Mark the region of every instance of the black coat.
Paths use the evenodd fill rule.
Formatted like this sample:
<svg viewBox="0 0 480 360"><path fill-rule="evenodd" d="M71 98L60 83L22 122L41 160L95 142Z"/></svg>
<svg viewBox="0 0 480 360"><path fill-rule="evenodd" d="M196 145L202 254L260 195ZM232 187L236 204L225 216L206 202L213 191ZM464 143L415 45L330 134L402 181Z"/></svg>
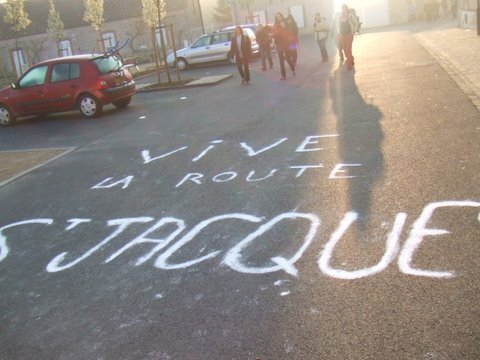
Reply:
<svg viewBox="0 0 480 360"><path fill-rule="evenodd" d="M269 50L271 46L271 44L270 31L265 27L264 27L259 31L257 32L256 36L256 40L259 46L262 50Z"/></svg>
<svg viewBox="0 0 480 360"><path fill-rule="evenodd" d="M240 52L238 48L237 43L236 35L232 37L230 50L237 62L243 62L241 63L249 62L249 61L251 57L251 42L249 37L245 35L242 35L241 44L241 53L243 56L243 58L240 54Z"/></svg>

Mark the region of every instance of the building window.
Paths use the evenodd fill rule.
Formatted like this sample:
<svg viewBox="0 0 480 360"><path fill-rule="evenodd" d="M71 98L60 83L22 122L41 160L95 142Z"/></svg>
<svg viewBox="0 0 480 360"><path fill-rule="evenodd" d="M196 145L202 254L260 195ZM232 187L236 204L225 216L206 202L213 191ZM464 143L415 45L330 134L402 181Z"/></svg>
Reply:
<svg viewBox="0 0 480 360"><path fill-rule="evenodd" d="M60 56L62 57L69 56L73 55L71 45L71 41L69 40L63 40L59 42Z"/></svg>
<svg viewBox="0 0 480 360"><path fill-rule="evenodd" d="M19 77L29 68L29 66L25 53L24 49L19 48L21 49L12 50L12 57L16 75Z"/></svg>
<svg viewBox="0 0 480 360"><path fill-rule="evenodd" d="M115 47L116 45L116 38L114 32L106 32L102 34L102 35L104 47L105 50L108 50Z"/></svg>

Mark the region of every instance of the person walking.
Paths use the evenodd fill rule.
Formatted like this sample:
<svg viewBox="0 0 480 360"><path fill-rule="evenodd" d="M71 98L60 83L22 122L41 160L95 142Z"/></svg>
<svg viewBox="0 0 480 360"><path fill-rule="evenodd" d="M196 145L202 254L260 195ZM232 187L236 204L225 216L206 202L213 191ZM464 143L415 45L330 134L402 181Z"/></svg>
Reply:
<svg viewBox="0 0 480 360"><path fill-rule="evenodd" d="M288 30L286 27L286 22L283 14L279 12L275 16L275 22L272 29L273 35L278 56L281 74L281 80L286 80L285 60L287 62L292 72L293 76L295 76L295 65L287 54L290 47L290 38Z"/></svg>
<svg viewBox="0 0 480 360"><path fill-rule="evenodd" d="M320 49L322 58L322 62L327 62L329 59L328 53L326 47L326 42L328 38L329 29L329 25L325 17L322 17L320 13L318 12L315 14L313 28L314 28L315 38Z"/></svg>
<svg viewBox="0 0 480 360"><path fill-rule="evenodd" d="M346 58L347 69L350 70L354 67L354 59L352 51L352 47L354 35L358 30L359 24L357 17L353 15L346 4L342 5L342 9L336 25L339 36L341 46Z"/></svg>
<svg viewBox="0 0 480 360"><path fill-rule="evenodd" d="M338 24L340 16L340 12L336 12L333 19L333 24L334 24L332 33L332 37L335 43L339 56L339 60L342 65L345 59L345 58L341 42L340 35L338 28Z"/></svg>
<svg viewBox="0 0 480 360"><path fill-rule="evenodd" d="M298 55L298 50L297 52L299 42L298 33L299 33L297 24L293 16L294 15L289 14L286 18L286 27L288 31L289 35L289 41L290 43L289 48L287 52L287 56L289 56L291 60L291 61L294 65L296 67Z"/></svg>
<svg viewBox="0 0 480 360"><path fill-rule="evenodd" d="M270 70L273 66L273 62L271 56L271 42L270 33L267 27L260 24L256 35L256 40L259 46L259 50L261 58L262 68L261 66L262 71L267 71L266 64L267 59Z"/></svg>
<svg viewBox="0 0 480 360"><path fill-rule="evenodd" d="M238 71L242 79L241 85L250 83L250 78L249 63L251 55L251 42L249 37L243 34L243 30L241 26L236 26L235 30L235 34L232 38L231 42L230 51L233 55L236 61Z"/></svg>

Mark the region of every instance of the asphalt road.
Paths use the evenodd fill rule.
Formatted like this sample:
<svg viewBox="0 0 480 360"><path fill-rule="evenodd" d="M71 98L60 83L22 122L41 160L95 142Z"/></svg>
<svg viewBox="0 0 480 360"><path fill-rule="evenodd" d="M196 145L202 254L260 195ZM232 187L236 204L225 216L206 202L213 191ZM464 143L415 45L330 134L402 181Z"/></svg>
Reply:
<svg viewBox="0 0 480 360"><path fill-rule="evenodd" d="M348 72L335 61L321 65L319 51L309 38L302 41L297 76L280 82L278 68L262 74L257 61L253 66L251 85L241 86L238 76L214 87L139 94L125 111L109 109L101 119L86 121L75 114L55 115L0 131L0 148L74 146L78 149L0 188L0 359L476 359L480 358L479 248L480 230L480 125L478 111L410 32L390 30L362 35L355 40L356 72ZM232 66L194 69L198 72L235 72Z"/></svg>

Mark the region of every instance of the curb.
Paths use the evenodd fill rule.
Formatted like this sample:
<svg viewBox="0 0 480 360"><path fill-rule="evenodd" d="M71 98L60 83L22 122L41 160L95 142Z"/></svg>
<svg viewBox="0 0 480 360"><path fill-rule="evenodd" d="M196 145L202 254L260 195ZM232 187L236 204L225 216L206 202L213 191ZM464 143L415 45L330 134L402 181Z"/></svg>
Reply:
<svg viewBox="0 0 480 360"><path fill-rule="evenodd" d="M194 88L212 86L216 85L229 79L233 77L232 73L227 75L223 75L220 79L212 81L208 81L208 77L201 78L199 79L195 79L188 83L183 85L179 85L167 87L152 88L148 89L137 88L137 94L142 93L148 93L160 91L175 90L183 89L188 88ZM145 86L151 85L150 83ZM216 78L219 76L213 76Z"/></svg>
<svg viewBox="0 0 480 360"><path fill-rule="evenodd" d="M76 147L63 147L61 148L43 148L33 149L11 150L1 151L0 153L11 153L18 154L23 152L48 151L59 151L60 153L31 167L19 172L14 175L7 178L0 179L0 188L15 180L23 176L40 168L45 165L58 159L76 150Z"/></svg>

